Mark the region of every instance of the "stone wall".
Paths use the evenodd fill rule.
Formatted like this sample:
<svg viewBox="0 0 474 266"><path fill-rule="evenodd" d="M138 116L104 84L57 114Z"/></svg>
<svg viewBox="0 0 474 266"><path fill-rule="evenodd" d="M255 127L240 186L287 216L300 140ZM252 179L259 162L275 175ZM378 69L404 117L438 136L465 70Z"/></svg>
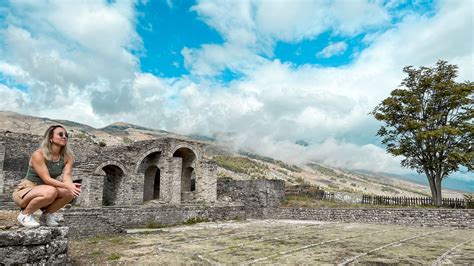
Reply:
<svg viewBox="0 0 474 266"><path fill-rule="evenodd" d="M3 265L16 264L14 265L27 264L62 265L66 264L68 261L67 251L68 247L68 242L67 237L68 227L62 227L55 228L45 227L39 227L41 228L29 229L24 228L12 231L0 231L0 264Z"/></svg>
<svg viewBox="0 0 474 266"><path fill-rule="evenodd" d="M333 200L341 202L344 202L352 204L360 204L362 201L362 194L351 193L345 192L334 192L334 195Z"/></svg>
<svg viewBox="0 0 474 266"><path fill-rule="evenodd" d="M257 219L284 219L307 220L342 222L352 222L417 226L440 226L474 228L474 210L428 209L319 209L297 208L263 208L256 212L252 206L180 206L138 207L129 208L125 207L89 208L73 208L64 212L63 215L65 222L69 227L69 235L74 238L101 234L120 233L126 228L145 227L150 224L161 225L169 225L182 223L191 218L205 218L213 221L248 218Z"/></svg>
<svg viewBox="0 0 474 266"><path fill-rule="evenodd" d="M243 180L219 179L217 183L217 194L220 200L238 203L245 205L248 208L254 211L258 211L266 207L278 207L281 203L284 197L285 188L284 187L284 181L280 180Z"/></svg>
<svg viewBox="0 0 474 266"><path fill-rule="evenodd" d="M413 226L440 226L474 228L474 210L470 209L387 209L320 209L298 208L266 208L260 218L271 219L286 219L309 220L345 222L373 223L382 224L391 224Z"/></svg>
<svg viewBox="0 0 474 266"><path fill-rule="evenodd" d="M130 228L145 227L150 224L157 225L169 225L182 223L191 218L205 218L214 221L236 219L243 219L248 218L245 207L241 206L207 206L163 206L146 208L145 206L141 208L136 206L131 208L123 207L83 208L72 208L62 213L65 220L65 224L69 226L69 235L74 238L101 234L120 233L126 228Z"/></svg>
<svg viewBox="0 0 474 266"><path fill-rule="evenodd" d="M0 142L4 147L4 157L2 161L2 174L0 178L4 179L0 183L0 193L10 196L15 186L25 177L28 165L29 157L35 149L39 148L39 137L25 134L12 135L15 133L7 133L7 136L0 136Z"/></svg>

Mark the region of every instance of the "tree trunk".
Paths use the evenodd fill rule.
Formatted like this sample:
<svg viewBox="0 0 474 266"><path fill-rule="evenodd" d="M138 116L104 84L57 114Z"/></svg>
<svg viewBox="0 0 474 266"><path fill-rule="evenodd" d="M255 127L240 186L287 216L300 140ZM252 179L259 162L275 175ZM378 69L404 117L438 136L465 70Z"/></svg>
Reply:
<svg viewBox="0 0 474 266"><path fill-rule="evenodd" d="M436 192L436 200L433 196L433 198L435 201L435 205L438 206L442 206L442 200L441 183L441 178L439 174L436 174L435 180Z"/></svg>
<svg viewBox="0 0 474 266"><path fill-rule="evenodd" d="M429 182L432 197L432 201L435 206L441 206L442 204L441 191L441 179L437 177L437 175L427 170L425 170L425 173Z"/></svg>

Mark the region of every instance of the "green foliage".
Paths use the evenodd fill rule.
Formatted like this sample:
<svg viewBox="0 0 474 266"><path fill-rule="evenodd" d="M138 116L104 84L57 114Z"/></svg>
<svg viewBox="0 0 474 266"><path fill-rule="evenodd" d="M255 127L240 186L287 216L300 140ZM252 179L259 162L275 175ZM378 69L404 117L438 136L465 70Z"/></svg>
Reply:
<svg viewBox="0 0 474 266"><path fill-rule="evenodd" d="M239 157L219 155L220 156L215 156L212 160L215 164L226 169L234 172L247 174L254 177L259 178L264 178L266 171L270 169L265 164L259 163L244 157Z"/></svg>
<svg viewBox="0 0 474 266"><path fill-rule="evenodd" d="M240 221L245 221L246 220L245 217L243 217L236 215L238 216L234 216L232 219L232 220L242 222Z"/></svg>
<svg viewBox="0 0 474 266"><path fill-rule="evenodd" d="M382 101L371 113L376 119L385 123L376 134L382 138L382 143L387 146L387 151L395 156L404 156L401 165L427 175L432 192L432 196L439 206L441 198L441 180L453 172L458 171L460 166L466 167L469 172L474 170L474 113L474 83L469 81L458 83L454 80L457 75L457 67L440 60L434 68L422 67L416 70L411 66L405 67L403 71L408 75L401 83L401 87L392 91L391 96Z"/></svg>
<svg viewBox="0 0 474 266"><path fill-rule="evenodd" d="M150 229L154 229L162 227L159 224L152 220L151 220L147 223L146 228Z"/></svg>
<svg viewBox="0 0 474 266"><path fill-rule="evenodd" d="M222 172L218 172L217 174L217 178L220 179L225 179L229 178L226 174Z"/></svg>
<svg viewBox="0 0 474 266"><path fill-rule="evenodd" d="M295 178L294 181L296 183L301 185L305 185L308 183L301 177L299 176Z"/></svg>
<svg viewBox="0 0 474 266"><path fill-rule="evenodd" d="M132 141L131 139L127 137L123 137L122 139L123 139L124 144L128 145L133 143L133 139Z"/></svg>
<svg viewBox="0 0 474 266"><path fill-rule="evenodd" d="M210 220L206 218L197 217L193 217L188 219L183 223L187 225L192 225L198 223L204 222L208 222Z"/></svg>
<svg viewBox="0 0 474 266"><path fill-rule="evenodd" d="M95 250L91 252L90 255L93 256L98 256L103 254L104 253L100 250Z"/></svg>
<svg viewBox="0 0 474 266"><path fill-rule="evenodd" d="M115 253L112 254L107 257L107 260L116 260L120 259L120 255Z"/></svg>
<svg viewBox="0 0 474 266"><path fill-rule="evenodd" d="M279 160L275 162L281 167L293 172L302 172L302 169L299 167L295 165L291 165L283 162Z"/></svg>

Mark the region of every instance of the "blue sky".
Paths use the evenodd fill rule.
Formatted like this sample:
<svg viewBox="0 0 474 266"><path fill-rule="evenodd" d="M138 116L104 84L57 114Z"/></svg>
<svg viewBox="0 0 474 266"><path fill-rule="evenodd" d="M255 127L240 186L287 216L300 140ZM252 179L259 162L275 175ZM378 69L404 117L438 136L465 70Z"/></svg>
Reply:
<svg viewBox="0 0 474 266"><path fill-rule="evenodd" d="M380 124L367 114L402 82L404 65L432 66L441 58L459 66L459 81L473 80L473 2L462 0L439 1L305 0L179 1L175 0L121 1L0 1L0 96L7 101L0 102L0 110L14 111L29 115L72 120L98 127L121 121L183 134L199 134L214 137L236 149L245 149L289 162L319 161L330 166L401 174L413 172L399 167L400 159L388 155L375 134ZM472 174L456 173L451 182L474 190ZM302 140L310 145L304 147L295 143Z"/></svg>

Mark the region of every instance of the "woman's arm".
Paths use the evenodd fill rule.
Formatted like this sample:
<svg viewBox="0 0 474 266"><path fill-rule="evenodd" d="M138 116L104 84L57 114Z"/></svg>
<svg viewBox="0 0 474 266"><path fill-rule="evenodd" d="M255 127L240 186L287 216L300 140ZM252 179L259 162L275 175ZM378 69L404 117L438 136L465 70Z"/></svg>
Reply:
<svg viewBox="0 0 474 266"><path fill-rule="evenodd" d="M63 182L66 183L73 183L72 180L72 170L75 158L72 156L66 156L66 158L64 158L65 162L65 165L63 171Z"/></svg>
<svg viewBox="0 0 474 266"><path fill-rule="evenodd" d="M55 179L50 176L48 169L46 165L44 156L40 150L36 150L33 154L31 158L31 163L37 174L43 181L46 185L62 188L69 190L72 194L72 195L77 196L80 194L80 189L77 189L72 183L62 182ZM70 172L69 174L69 179L70 177ZM72 164L70 167L72 168Z"/></svg>

